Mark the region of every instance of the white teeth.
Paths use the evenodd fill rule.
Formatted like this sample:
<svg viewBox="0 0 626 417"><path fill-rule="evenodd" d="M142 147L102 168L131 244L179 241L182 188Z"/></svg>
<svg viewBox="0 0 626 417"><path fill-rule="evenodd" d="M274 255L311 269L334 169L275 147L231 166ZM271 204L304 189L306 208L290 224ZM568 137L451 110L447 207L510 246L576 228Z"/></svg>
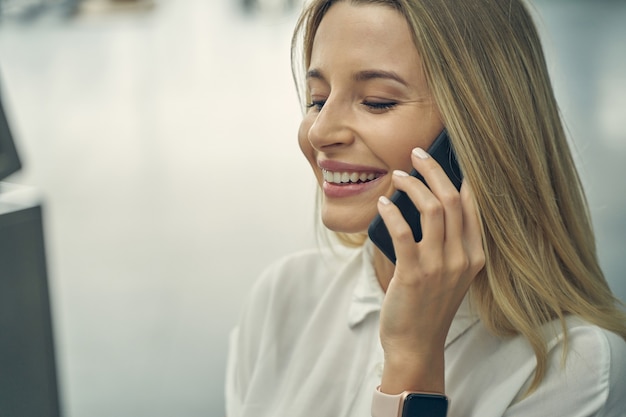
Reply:
<svg viewBox="0 0 626 417"><path fill-rule="evenodd" d="M375 173L357 172L333 172L325 170L322 170L323 176L325 181L338 184L353 183L370 181L376 179L379 175Z"/></svg>

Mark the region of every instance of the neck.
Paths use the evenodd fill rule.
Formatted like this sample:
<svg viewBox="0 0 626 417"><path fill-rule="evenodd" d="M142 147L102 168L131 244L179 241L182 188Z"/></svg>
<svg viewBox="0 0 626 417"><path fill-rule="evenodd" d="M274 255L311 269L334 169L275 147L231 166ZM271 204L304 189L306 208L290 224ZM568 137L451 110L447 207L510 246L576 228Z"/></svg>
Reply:
<svg viewBox="0 0 626 417"><path fill-rule="evenodd" d="M395 268L395 265L376 247L374 247L373 258L375 272L379 283L385 293L393 276Z"/></svg>

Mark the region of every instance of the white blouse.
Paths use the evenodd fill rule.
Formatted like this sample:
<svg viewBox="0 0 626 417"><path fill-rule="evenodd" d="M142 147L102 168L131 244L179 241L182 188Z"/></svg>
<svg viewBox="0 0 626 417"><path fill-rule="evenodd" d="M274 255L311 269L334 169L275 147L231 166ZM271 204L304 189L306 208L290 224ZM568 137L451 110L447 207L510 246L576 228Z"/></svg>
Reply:
<svg viewBox="0 0 626 417"><path fill-rule="evenodd" d="M231 334L226 384L226 409L228 417L369 417L372 393L380 383L383 365L383 352L379 342L379 312L384 294L377 281L373 267L371 243L362 248L334 253L313 250L299 253L280 260L267 269L253 288L238 325ZM453 320L446 344L446 394L450 399L449 417L585 416L626 417L626 342L617 335L573 317L568 319L569 343L566 363L562 362L562 346L559 322L544 328L548 343L549 367L539 388L528 396L523 396L532 379L536 363L534 352L522 336L502 340L489 333L472 311L466 299Z"/></svg>

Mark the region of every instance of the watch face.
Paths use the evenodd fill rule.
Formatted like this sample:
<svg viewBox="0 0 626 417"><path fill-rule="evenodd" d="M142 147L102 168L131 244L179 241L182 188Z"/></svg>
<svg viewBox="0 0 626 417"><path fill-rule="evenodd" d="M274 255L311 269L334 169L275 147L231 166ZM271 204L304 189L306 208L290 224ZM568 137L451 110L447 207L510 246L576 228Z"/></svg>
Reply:
<svg viewBox="0 0 626 417"><path fill-rule="evenodd" d="M446 396L436 394L416 393L411 393L406 396L403 408L402 417L443 417L447 416L448 400Z"/></svg>

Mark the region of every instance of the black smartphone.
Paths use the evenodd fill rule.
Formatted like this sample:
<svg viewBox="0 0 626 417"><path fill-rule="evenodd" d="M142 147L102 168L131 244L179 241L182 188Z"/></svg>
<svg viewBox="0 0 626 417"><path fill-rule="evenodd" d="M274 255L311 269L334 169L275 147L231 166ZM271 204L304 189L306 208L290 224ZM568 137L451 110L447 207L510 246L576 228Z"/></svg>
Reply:
<svg viewBox="0 0 626 417"><path fill-rule="evenodd" d="M441 166L448 176L455 187L459 190L462 182L462 174L455 155L451 147L446 129L444 129L438 136L429 148L428 152ZM419 242L422 238L422 233L419 212L406 193L398 190L394 193L390 199L393 203L397 205L400 211L412 230L415 242ZM386 227L380 215L377 215L368 228L368 234L370 238L383 253L395 264L396 258L392 240ZM423 182L427 185L423 177L414 169L409 173Z"/></svg>

